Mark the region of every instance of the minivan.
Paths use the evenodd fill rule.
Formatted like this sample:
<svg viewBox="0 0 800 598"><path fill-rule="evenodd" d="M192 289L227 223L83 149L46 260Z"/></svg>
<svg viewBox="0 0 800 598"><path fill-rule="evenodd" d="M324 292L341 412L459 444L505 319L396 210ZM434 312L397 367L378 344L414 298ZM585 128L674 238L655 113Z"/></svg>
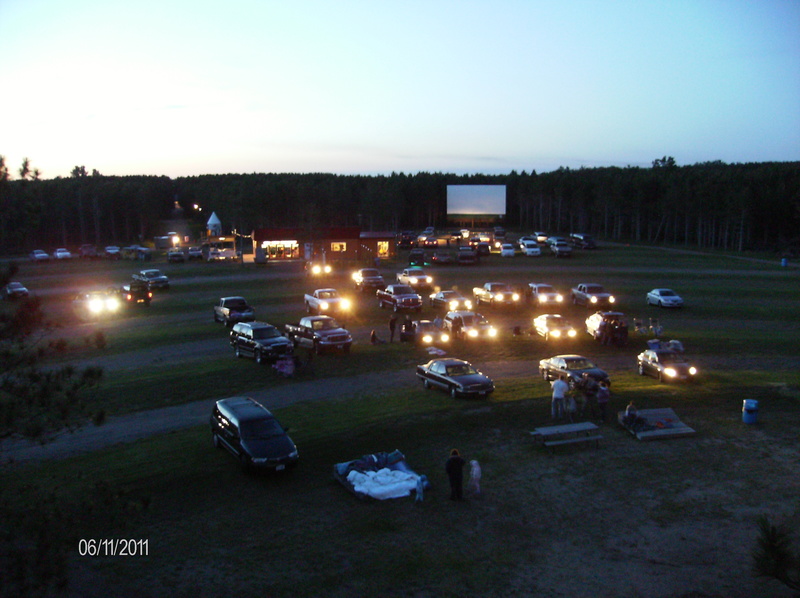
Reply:
<svg viewBox="0 0 800 598"><path fill-rule="evenodd" d="M298 450L288 434L288 428L284 428L268 409L250 397L232 397L216 401L210 419L211 432L213 445L218 448L224 448L236 457L246 472L256 469L280 471L296 467L299 457Z"/></svg>

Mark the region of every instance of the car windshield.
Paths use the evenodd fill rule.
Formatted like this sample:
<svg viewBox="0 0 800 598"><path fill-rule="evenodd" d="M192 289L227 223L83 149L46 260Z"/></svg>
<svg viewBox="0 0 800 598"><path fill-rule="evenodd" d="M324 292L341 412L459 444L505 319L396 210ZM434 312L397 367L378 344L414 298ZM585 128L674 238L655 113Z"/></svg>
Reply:
<svg viewBox="0 0 800 598"><path fill-rule="evenodd" d="M334 298L338 297L336 291L323 291L319 293L319 298L324 299L328 299Z"/></svg>
<svg viewBox="0 0 800 598"><path fill-rule="evenodd" d="M324 319L322 320L317 320L313 322L313 330L330 330L339 328L338 323L333 319Z"/></svg>
<svg viewBox="0 0 800 598"><path fill-rule="evenodd" d="M227 303L227 307L234 309L238 309L247 308L248 306L245 300L241 299L242 300L236 300L228 301Z"/></svg>
<svg viewBox="0 0 800 598"><path fill-rule="evenodd" d="M265 418L251 421L246 421L241 424L241 437L244 439L251 439L268 438L283 435L285 432L278 422L273 418Z"/></svg>
<svg viewBox="0 0 800 598"><path fill-rule="evenodd" d="M685 361L683 357L676 353L659 353L658 358L659 362L664 364L679 363L684 363Z"/></svg>
<svg viewBox="0 0 800 598"><path fill-rule="evenodd" d="M455 299L457 295L454 291L444 291L442 292L441 293L441 298L445 300Z"/></svg>
<svg viewBox="0 0 800 598"><path fill-rule="evenodd" d="M454 377L475 374L478 372L469 364L463 364L459 365L448 366L446 369L446 374L449 376Z"/></svg>
<svg viewBox="0 0 800 598"><path fill-rule="evenodd" d="M253 330L253 338L261 340L266 339L275 338L281 336L279 331L274 327L270 326L270 327L261 328L257 328Z"/></svg>
<svg viewBox="0 0 800 598"><path fill-rule="evenodd" d="M372 269L365 269L361 272L362 277L375 277L380 276L378 270Z"/></svg>
<svg viewBox="0 0 800 598"><path fill-rule="evenodd" d="M673 296L676 294L671 290L667 289L663 289L659 291L656 293L662 296Z"/></svg>
<svg viewBox="0 0 800 598"><path fill-rule="evenodd" d="M591 361L585 358L578 359L568 360L565 363L566 369L571 370L580 370L594 368L595 366Z"/></svg>
<svg viewBox="0 0 800 598"><path fill-rule="evenodd" d="M161 276L161 275L160 271L156 270L149 270L151 271L146 271L143 273L146 278L155 278Z"/></svg>
<svg viewBox="0 0 800 598"><path fill-rule="evenodd" d="M414 294L412 288L406 285L394 285L394 295L410 294Z"/></svg>

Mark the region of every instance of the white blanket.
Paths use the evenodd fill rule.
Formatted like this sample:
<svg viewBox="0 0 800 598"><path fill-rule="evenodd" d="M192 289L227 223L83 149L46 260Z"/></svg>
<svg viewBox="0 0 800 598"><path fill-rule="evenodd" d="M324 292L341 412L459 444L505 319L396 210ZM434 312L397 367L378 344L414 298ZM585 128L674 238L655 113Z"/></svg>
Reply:
<svg viewBox="0 0 800 598"><path fill-rule="evenodd" d="M407 496L416 488L418 475L411 473L384 468L377 471L371 471L361 472L353 470L348 474L347 479L352 485L356 492L363 493L380 500Z"/></svg>

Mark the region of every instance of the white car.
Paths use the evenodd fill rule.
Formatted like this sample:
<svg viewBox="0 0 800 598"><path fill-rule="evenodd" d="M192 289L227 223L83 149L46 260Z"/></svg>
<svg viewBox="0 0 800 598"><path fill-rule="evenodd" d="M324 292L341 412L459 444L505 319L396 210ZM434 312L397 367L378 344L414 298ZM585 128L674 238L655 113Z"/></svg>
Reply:
<svg viewBox="0 0 800 598"><path fill-rule="evenodd" d="M73 254L65 248L57 248L53 254L56 260L71 259Z"/></svg>
<svg viewBox="0 0 800 598"><path fill-rule="evenodd" d="M532 240L526 240L520 242L520 248L524 256L541 256L541 249L537 242Z"/></svg>
<svg viewBox="0 0 800 598"><path fill-rule="evenodd" d="M33 251L30 255L32 261L37 262L42 262L50 260L50 255L44 251L38 249Z"/></svg>
<svg viewBox="0 0 800 598"><path fill-rule="evenodd" d="M540 305L562 304L564 300L564 296L555 290L551 285L543 283L529 283L530 294L533 301Z"/></svg>
<svg viewBox="0 0 800 598"><path fill-rule="evenodd" d="M500 253L501 257L515 257L515 249L513 244L505 243L507 244L502 244Z"/></svg>
<svg viewBox="0 0 800 598"><path fill-rule="evenodd" d="M649 305L656 305L660 307L683 307L683 299L672 290L665 288L656 288L647 293L646 302Z"/></svg>
<svg viewBox="0 0 800 598"><path fill-rule="evenodd" d="M535 332L547 340L556 339L573 339L577 337L577 331L567 319L557 314L543 314L533 319L533 328Z"/></svg>

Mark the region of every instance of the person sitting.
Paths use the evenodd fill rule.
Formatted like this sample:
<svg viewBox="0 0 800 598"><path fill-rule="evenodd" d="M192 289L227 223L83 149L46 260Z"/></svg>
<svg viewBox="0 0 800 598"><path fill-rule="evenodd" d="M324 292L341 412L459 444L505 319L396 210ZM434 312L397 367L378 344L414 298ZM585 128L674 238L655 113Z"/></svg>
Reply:
<svg viewBox="0 0 800 598"><path fill-rule="evenodd" d="M380 339L377 335L375 330L373 329L371 332L370 339L370 343L373 345L384 344L385 342L384 340Z"/></svg>

